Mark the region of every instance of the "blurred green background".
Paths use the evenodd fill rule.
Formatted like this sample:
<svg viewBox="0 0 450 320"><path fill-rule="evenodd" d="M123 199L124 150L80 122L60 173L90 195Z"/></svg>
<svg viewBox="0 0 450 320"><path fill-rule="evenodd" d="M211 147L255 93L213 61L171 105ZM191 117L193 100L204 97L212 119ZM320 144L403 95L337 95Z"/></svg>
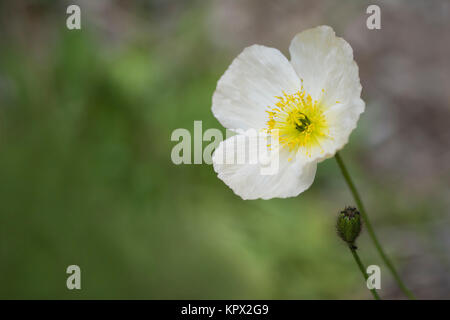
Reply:
<svg viewBox="0 0 450 320"><path fill-rule="evenodd" d="M382 30L372 31L365 28L367 1L260 1L20 1L0 2L0 299L108 299L328 299L371 298L347 248L338 239L333 228L338 210L354 203L332 158L319 165L315 184L298 198L250 201L240 200L216 175L211 165L173 165L170 156L175 142L170 141L171 132L179 127L193 131L193 120L203 120L203 129L222 128L210 111L211 99L218 79L241 49L254 43L277 47L285 54L293 35L314 25L329 24L352 45L358 64L367 108L342 155L347 162L361 192L378 235L405 280L419 298L450 298L450 252L449 215L450 147L449 44L450 28L447 1L378 1L382 9ZM380 265L382 272L382 298L403 298L364 232L358 242L363 263ZM82 30L66 30L67 5L78 4L81 8ZM72 264L81 266L81 291L66 289L66 267Z"/></svg>

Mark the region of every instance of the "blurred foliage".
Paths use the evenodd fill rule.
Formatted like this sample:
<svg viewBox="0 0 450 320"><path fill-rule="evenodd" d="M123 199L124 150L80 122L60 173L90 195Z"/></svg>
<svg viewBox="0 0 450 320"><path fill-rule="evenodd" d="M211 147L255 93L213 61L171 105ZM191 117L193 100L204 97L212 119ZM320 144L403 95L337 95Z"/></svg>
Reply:
<svg viewBox="0 0 450 320"><path fill-rule="evenodd" d="M231 61L231 53L218 50L205 35L201 10L188 10L178 18L169 40L163 33L146 35L152 24L119 47L107 43L85 22L81 31L69 31L58 25L50 42L36 54L13 37L5 37L0 54L1 103L0 108L0 178L1 221L0 226L0 298L213 298L254 299L369 298L369 294L345 246L335 235L334 225L337 211L352 202L332 158L319 165L317 178L311 189L297 198L265 201L243 201L219 180L210 165L173 165L170 159L172 130L185 127L193 132L193 120L203 120L203 128L222 128L210 113L211 97L218 79ZM80 265L82 272L82 291L66 290L66 267L72 264ZM361 144L358 135L364 131L364 127L356 131L344 155L357 160ZM368 264L381 263L363 235L361 258ZM373 192L385 198L391 197L382 186L375 186ZM350 163L357 178L366 179L356 163Z"/></svg>

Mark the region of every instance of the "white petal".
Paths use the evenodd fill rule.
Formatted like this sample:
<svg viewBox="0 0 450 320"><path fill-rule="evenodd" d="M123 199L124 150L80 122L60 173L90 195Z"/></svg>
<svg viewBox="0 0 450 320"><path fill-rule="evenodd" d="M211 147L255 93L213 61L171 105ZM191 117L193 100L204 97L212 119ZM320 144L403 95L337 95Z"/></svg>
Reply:
<svg viewBox="0 0 450 320"><path fill-rule="evenodd" d="M274 96L281 96L283 90L287 92L295 92L299 90L300 86L300 81L291 65L284 55L276 49L258 45L255 45L245 48L242 53L234 60L225 73L218 82L216 90L213 96L212 112L222 125L229 129L241 129L246 130L250 128L259 129L266 127L267 117L266 111L268 106L273 106L277 100Z"/></svg>
<svg viewBox="0 0 450 320"><path fill-rule="evenodd" d="M332 139L323 141L320 148L312 149L311 160L320 160L331 157L348 142L349 136L356 125L360 115L364 110L365 104L361 97L361 88L357 65L353 58L353 51L350 45L343 39L335 36L333 29L327 26L320 26L297 34L292 41L289 49L291 56L291 63L298 75L302 79L305 91L311 95L313 99L321 101L326 110L325 115L330 128L330 135Z"/></svg>
<svg viewBox="0 0 450 320"><path fill-rule="evenodd" d="M244 200L261 198L264 199L293 197L296 196L310 187L314 179L317 166L315 162L304 162L301 158L297 158L283 149L279 153L271 152L270 162L264 167L260 161L255 164L250 164L248 155L258 153L255 143L248 143L254 138L243 135L236 135L220 143L213 155L213 160L214 170L218 173L218 177L222 180L238 195ZM236 150L244 150L247 155L245 159L245 163L239 164L235 162L227 164L225 160L228 155L231 159L235 159ZM275 170L267 170L263 173L262 168L271 168ZM267 149L267 143L259 145ZM276 165L276 159L278 156L278 168Z"/></svg>

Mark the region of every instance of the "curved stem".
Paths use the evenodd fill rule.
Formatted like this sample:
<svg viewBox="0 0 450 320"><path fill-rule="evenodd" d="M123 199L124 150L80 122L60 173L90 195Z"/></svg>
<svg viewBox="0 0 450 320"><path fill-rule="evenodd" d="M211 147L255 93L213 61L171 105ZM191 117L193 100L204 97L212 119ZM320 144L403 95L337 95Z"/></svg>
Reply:
<svg viewBox="0 0 450 320"><path fill-rule="evenodd" d="M338 153L336 153L335 158L338 164L346 182L353 196L357 206L360 212L364 222L367 230L375 246L381 257L392 274L398 284L400 288L409 299L416 299L412 293L405 285L402 281L394 266L390 260L385 253L381 245L376 236L373 228L370 222L358 192L344 164L342 159Z"/></svg>
<svg viewBox="0 0 450 320"><path fill-rule="evenodd" d="M365 270L366 270L359 257L354 247L350 245L349 248L360 270L363 275L364 278L367 282L368 276ZM375 289L369 289L376 300L381 300L381 299Z"/></svg>

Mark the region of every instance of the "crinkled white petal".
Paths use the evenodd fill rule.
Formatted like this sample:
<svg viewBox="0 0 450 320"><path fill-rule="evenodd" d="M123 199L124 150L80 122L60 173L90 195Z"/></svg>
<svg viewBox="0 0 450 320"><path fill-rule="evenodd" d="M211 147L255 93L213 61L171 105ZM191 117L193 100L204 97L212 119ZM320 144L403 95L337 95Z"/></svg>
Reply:
<svg viewBox="0 0 450 320"><path fill-rule="evenodd" d="M317 166L315 162L306 162L299 158L295 157L295 154L290 154L284 149L279 150L279 154L274 150L268 150L267 143L252 143L256 138L243 134L238 134L220 143L213 155L213 161L214 169L217 173L219 178L225 182L235 193L245 200L262 198L263 199L294 197L310 187L314 179ZM237 162L238 149L245 153L242 163ZM269 156L265 157L258 156L262 152L258 150L266 150ZM258 161L252 164L250 162L250 156L256 157Z"/></svg>
<svg viewBox="0 0 450 320"><path fill-rule="evenodd" d="M297 74L303 81L304 90L314 99L320 101L325 110L324 114L330 127L330 135L332 139L322 141L320 146L311 151L310 157L312 161L325 159L331 157L347 143L351 132L355 128L360 115L364 111L365 103L360 97L362 88L360 82L357 65L353 59L353 52L351 46L343 39L335 36L333 29L327 26L320 26L297 34L292 41L289 49L291 57L291 63Z"/></svg>
<svg viewBox="0 0 450 320"><path fill-rule="evenodd" d="M267 117L266 111L268 106L273 106L277 100L275 97L282 95L282 91L291 92L295 92L299 90L300 86L300 81L293 68L287 59L279 50L259 45L253 45L245 49L232 63L218 82L216 90L213 96L212 112L219 121L225 128L232 129L241 129L246 130L250 128L259 129L266 127Z"/></svg>

